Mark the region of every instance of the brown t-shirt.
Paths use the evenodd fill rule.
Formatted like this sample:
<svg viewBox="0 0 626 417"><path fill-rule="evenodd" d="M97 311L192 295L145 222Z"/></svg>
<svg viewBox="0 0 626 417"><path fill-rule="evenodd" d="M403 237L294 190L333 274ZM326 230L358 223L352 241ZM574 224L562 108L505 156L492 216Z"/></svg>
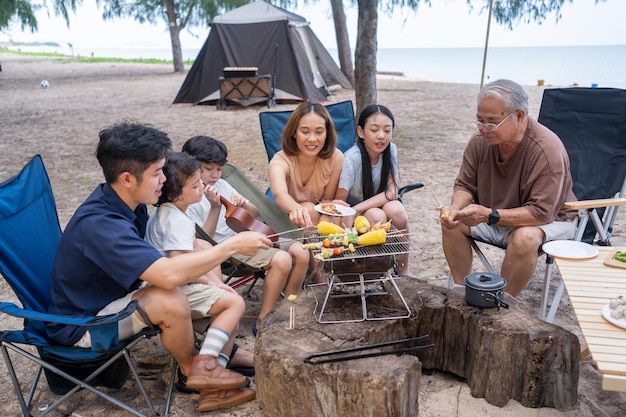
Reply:
<svg viewBox="0 0 626 417"><path fill-rule="evenodd" d="M577 214L576 210L565 209L563 205L565 201L577 201L572 189L572 182L569 159L566 150L557 135L533 119L528 118L528 126L524 136L516 150L506 161L499 162L499 153L497 145L491 145L479 134L474 135L470 140L464 152L463 161L453 190L464 190L472 194L476 203L498 209L524 207L528 209L532 216L547 224L556 220L564 221L573 219Z"/></svg>
<svg viewBox="0 0 626 417"><path fill-rule="evenodd" d="M344 158L343 153L336 148L329 159L317 158L316 165L312 176L305 182L302 177L295 156L288 156L282 150L276 153L269 164L270 166L275 164L284 168L287 172L287 185L289 194L297 203L308 202L320 202L323 198L326 187L330 181L332 174L336 173L338 178L343 166Z"/></svg>

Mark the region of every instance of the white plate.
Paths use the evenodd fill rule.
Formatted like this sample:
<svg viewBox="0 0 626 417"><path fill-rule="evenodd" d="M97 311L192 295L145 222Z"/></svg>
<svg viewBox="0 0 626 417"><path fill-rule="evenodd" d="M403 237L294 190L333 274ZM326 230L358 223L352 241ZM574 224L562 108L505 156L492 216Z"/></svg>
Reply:
<svg viewBox="0 0 626 417"><path fill-rule="evenodd" d="M626 329L626 317L622 317L618 319L613 318L611 315L611 311L609 304L608 304L603 307L602 311L602 315L606 320L615 325L622 328Z"/></svg>
<svg viewBox="0 0 626 417"><path fill-rule="evenodd" d="M354 215L357 212L351 207L350 207L339 205L335 205L336 209L341 213L339 214L331 214L326 212L321 209L322 205L321 203L314 206L315 210L323 214L330 216L336 216L338 217ZM330 204L328 203L323 203L326 204Z"/></svg>
<svg viewBox="0 0 626 417"><path fill-rule="evenodd" d="M591 245L583 242L567 240L555 240L543 244L542 249L544 252L554 257L569 259L589 259L598 255L598 249Z"/></svg>

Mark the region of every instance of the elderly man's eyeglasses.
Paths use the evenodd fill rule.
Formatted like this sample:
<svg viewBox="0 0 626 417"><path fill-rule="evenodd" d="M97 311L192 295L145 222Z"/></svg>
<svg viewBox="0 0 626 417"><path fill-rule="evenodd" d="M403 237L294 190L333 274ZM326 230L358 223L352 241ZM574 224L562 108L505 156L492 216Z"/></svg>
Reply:
<svg viewBox="0 0 626 417"><path fill-rule="evenodd" d="M510 113L507 117L497 124L491 123L483 123L476 120L473 120L471 123L476 129L481 130L485 132L495 132L505 121L511 117L514 113Z"/></svg>

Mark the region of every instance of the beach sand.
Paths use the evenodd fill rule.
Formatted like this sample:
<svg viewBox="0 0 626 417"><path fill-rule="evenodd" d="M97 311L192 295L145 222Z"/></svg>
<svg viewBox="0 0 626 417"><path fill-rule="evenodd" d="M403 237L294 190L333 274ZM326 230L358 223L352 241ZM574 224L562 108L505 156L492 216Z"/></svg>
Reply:
<svg viewBox="0 0 626 417"><path fill-rule="evenodd" d="M125 119L148 123L169 133L177 150L187 138L196 135L209 135L221 139L229 147L229 161L242 169L260 189L267 188L267 159L260 132L258 113L269 110L263 106L242 107L234 106L219 112L214 106L170 105L186 75L173 73L173 66L120 63L102 63L84 64L41 57L28 57L0 52L0 181L15 175L36 152L42 155L55 193L60 221L63 228L76 208L104 178L94 156L99 130ZM418 251L411 255L411 271L414 276L444 286L449 273L440 242L440 232L433 194L442 202L448 203L464 146L472 131L469 121L475 116L475 99L479 85L425 82L390 76L378 78L378 102L389 106L396 118L395 141L399 149L402 184L419 181L425 183L425 188L407 194L404 200L411 220L410 229ZM420 390L419 416L626 416L626 394L600 390L601 380L589 356L581 360L578 404L575 409L563 412L548 408L536 409L525 408L513 400L500 409L470 395L468 385L459 378L437 372L423 375ZM81 391L71 403L80 415L108 415L112 417L127 415L118 409ZM251 350L255 344L250 330L258 312L260 284L253 292L241 326L239 344ZM534 277L519 298L523 307L535 315L538 310L544 266L542 257ZM0 367L0 381L4 389L0 396L0 416L15 416L21 413L3 363ZM144 363L166 364L168 357L157 340L151 340L137 354ZM580 331L568 298L564 296L555 323L580 336ZM175 393L171 416L196 415L197 397ZM217 416L264 416L256 400L242 406L211 414ZM614 245L626 245L626 210L622 210L617 220L612 240ZM149 383L151 393L161 396L165 390L166 369L148 370L144 372L154 372L156 376ZM536 117L544 87L528 86L531 114ZM332 101L354 100L354 91L340 90L332 97ZM38 405L50 404L55 397L46 391L34 401ZM0 284L2 301L15 299L3 280ZM2 326L20 326L19 321L2 316ZM487 249L490 259L501 259L502 251ZM124 391L134 402L135 391L130 387ZM279 104L276 110L292 109L294 105ZM39 83L47 79L50 87L44 90Z"/></svg>

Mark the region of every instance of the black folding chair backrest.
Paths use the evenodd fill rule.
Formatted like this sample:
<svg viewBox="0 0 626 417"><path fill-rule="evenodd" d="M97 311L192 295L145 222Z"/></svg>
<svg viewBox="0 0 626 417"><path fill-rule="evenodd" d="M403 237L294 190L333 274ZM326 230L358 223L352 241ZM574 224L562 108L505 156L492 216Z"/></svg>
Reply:
<svg viewBox="0 0 626 417"><path fill-rule="evenodd" d="M574 192L578 200L588 200L609 198L622 195L626 179L626 90L611 88L562 88L558 89L546 89L544 92L538 120L558 135L564 144L569 156L573 181ZM583 238L584 241L591 241L596 232L593 224L589 223Z"/></svg>
<svg viewBox="0 0 626 417"><path fill-rule="evenodd" d="M337 148L344 152L354 145L356 128L354 111L352 101L348 101L330 104L325 106L328 111L335 126L335 129L338 135L338 141ZM273 111L261 112L259 115L262 135L268 158L270 161L275 153L281 149L281 135L282 131L293 111Z"/></svg>

